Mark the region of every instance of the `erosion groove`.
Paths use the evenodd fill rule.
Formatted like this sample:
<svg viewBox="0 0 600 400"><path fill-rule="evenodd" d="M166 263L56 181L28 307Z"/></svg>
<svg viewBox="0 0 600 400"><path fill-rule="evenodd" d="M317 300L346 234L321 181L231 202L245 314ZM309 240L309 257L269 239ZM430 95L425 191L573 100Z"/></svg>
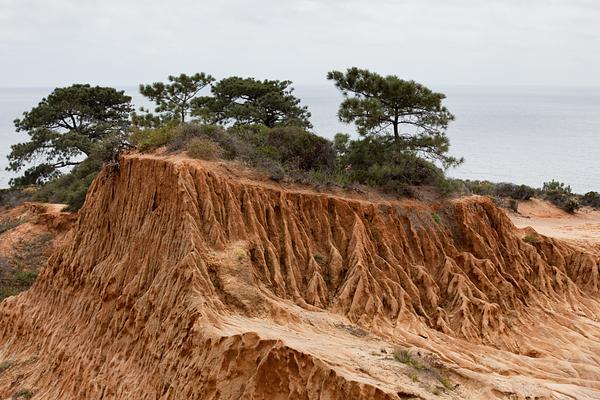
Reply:
<svg viewBox="0 0 600 400"><path fill-rule="evenodd" d="M31 388L37 398L202 399L368 399L429 398L600 398L599 250L590 246L581 246L542 237L534 244L527 243L503 212L487 199L476 196L430 206L414 201L370 201L289 188L230 174L217 164L179 158L135 154L122 157L120 171L106 171L95 180L76 224L29 291L0 303L0 361L12 359L12 367L0 373L0 398L7 398L22 387ZM434 355L460 388L437 391L408 378L407 368L387 355L394 346L413 347Z"/></svg>

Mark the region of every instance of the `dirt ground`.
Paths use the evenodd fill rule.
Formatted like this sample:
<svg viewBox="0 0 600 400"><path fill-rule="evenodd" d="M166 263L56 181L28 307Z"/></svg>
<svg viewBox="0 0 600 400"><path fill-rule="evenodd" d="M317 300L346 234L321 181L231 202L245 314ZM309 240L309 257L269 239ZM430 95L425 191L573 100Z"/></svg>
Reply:
<svg viewBox="0 0 600 400"><path fill-rule="evenodd" d="M518 212L506 211L514 224L519 228L531 227L541 234L547 236L562 239L577 241L584 241L594 243L600 243L600 211L584 207L573 214L569 214L550 203L546 201L538 199L531 199L531 200L519 203Z"/></svg>

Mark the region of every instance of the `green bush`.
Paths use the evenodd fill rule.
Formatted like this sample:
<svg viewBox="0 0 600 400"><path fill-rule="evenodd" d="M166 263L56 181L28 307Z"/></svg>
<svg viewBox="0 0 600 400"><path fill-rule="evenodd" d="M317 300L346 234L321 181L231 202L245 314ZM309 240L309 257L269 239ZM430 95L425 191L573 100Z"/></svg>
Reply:
<svg viewBox="0 0 600 400"><path fill-rule="evenodd" d="M186 146L186 151L189 156L196 159L209 160L213 160L221 157L223 151L221 147L216 143L210 140L204 138L196 137L188 142Z"/></svg>
<svg viewBox="0 0 600 400"><path fill-rule="evenodd" d="M265 139L265 147L268 148L272 157L302 170L332 170L335 164L336 156L332 143L326 139L298 127L280 127L268 129Z"/></svg>
<svg viewBox="0 0 600 400"><path fill-rule="evenodd" d="M14 393L12 397L12 400L25 399L30 399L33 397L33 393L31 390L27 389L21 389Z"/></svg>
<svg viewBox="0 0 600 400"><path fill-rule="evenodd" d="M0 362L0 374L9 369L14 365L15 365L15 362L11 360L8 360Z"/></svg>
<svg viewBox="0 0 600 400"><path fill-rule="evenodd" d="M536 190L533 188L526 185L518 185L510 183L499 183L495 185L494 194L497 196L510 198L514 200L528 200L536 194Z"/></svg>
<svg viewBox="0 0 600 400"><path fill-rule="evenodd" d="M327 259L326 257L319 254L315 254L313 257L316 262L320 265L322 266L326 264L327 263Z"/></svg>
<svg viewBox="0 0 600 400"><path fill-rule="evenodd" d="M581 203L582 205L591 207L596 208L600 208L600 195L598 192L592 191L584 194L581 198Z"/></svg>
<svg viewBox="0 0 600 400"><path fill-rule="evenodd" d="M177 125L172 123L168 123L160 127L148 129L143 129L137 128L131 133L130 138L131 143L137 147L141 151L150 151L167 145L174 140L178 132Z"/></svg>
<svg viewBox="0 0 600 400"><path fill-rule="evenodd" d="M577 196L572 194L570 186L558 181L552 180L543 184L542 191L544 198L548 200L557 206L568 212L573 213L582 206L581 205Z"/></svg>
<svg viewBox="0 0 600 400"><path fill-rule="evenodd" d="M359 140L350 140L348 135L340 134L336 135L335 143L309 132L303 128L291 126L270 128L259 125L237 125L228 129L218 126L192 123L178 126L167 126L163 128L139 130L132 134L131 141L142 150L148 150L165 145L170 152L186 149L191 157L210 159L219 157L239 160L264 171L275 181L285 180L310 184L332 184L346 186L357 184L365 184L385 190L410 196L414 193L412 186L434 185L443 195L465 189L462 181L445 178L443 171L433 163L420 157L416 152L403 149L402 145L387 137L370 136Z"/></svg>
<svg viewBox="0 0 600 400"><path fill-rule="evenodd" d="M24 220L20 219L4 218L6 219L0 220L0 234L13 229L25 222Z"/></svg>
<svg viewBox="0 0 600 400"><path fill-rule="evenodd" d="M527 243L534 245L540 243L540 240L535 236L531 234L528 234L524 236L522 240Z"/></svg>
<svg viewBox="0 0 600 400"><path fill-rule="evenodd" d="M487 181L471 180L465 180L464 183L468 190L473 194L485 196L490 196L494 195L495 191L495 184L491 182Z"/></svg>
<svg viewBox="0 0 600 400"><path fill-rule="evenodd" d="M408 195L412 194L409 186L428 185L436 185L444 191L444 185L451 186L452 182L446 182L443 171L431 162L420 157L414 152L406 151L392 139L384 137L369 136L359 140L350 140L346 135L337 134L335 148L338 155L338 170L343 172L349 176L351 181L377 187L384 190Z"/></svg>
<svg viewBox="0 0 600 400"><path fill-rule="evenodd" d="M36 280L38 275L37 272L33 271L20 271L16 273L15 278L17 282L19 285L28 287L32 285L35 281Z"/></svg>
<svg viewBox="0 0 600 400"><path fill-rule="evenodd" d="M87 191L93 180L101 170L103 165L102 161L90 157L77 166L69 173L60 176L42 186L39 191L35 193L34 198L37 201L56 203L67 204L66 211L77 211L84 203Z"/></svg>

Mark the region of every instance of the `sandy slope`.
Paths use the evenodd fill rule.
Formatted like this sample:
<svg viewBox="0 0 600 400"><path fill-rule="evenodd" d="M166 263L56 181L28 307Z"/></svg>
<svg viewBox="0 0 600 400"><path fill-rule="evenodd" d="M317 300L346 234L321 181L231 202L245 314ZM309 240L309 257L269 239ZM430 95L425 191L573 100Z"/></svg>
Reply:
<svg viewBox="0 0 600 400"><path fill-rule="evenodd" d="M0 398L9 398L19 390L31 390L40 399L320 399L596 399L600 398L600 255L594 249L540 236L535 243L527 243L505 214L487 198L473 197L434 205L324 193L259 180L224 165L176 157L132 154L123 158L120 171L105 171L94 183L76 224L30 291L0 303L0 361L11 366L0 373ZM418 369L394 359L394 349L405 349L422 365Z"/></svg>
<svg viewBox="0 0 600 400"><path fill-rule="evenodd" d="M600 211L587 208L583 208L574 214L570 214L558 208L552 204L546 201L538 199L533 199L528 201L519 203L519 213L508 212L513 223L520 228L531 227L541 234L555 238L589 242L594 243L600 243Z"/></svg>

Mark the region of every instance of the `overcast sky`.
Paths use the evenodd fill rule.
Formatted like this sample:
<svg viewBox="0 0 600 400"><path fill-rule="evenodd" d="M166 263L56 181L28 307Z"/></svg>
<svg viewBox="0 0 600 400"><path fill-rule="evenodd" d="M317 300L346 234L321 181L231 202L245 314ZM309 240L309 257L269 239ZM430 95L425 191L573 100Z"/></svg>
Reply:
<svg viewBox="0 0 600 400"><path fill-rule="evenodd" d="M553 85L600 86L600 2L593 0L507 0L495 1L473 0L212 0L0 0L0 87L56 86L79 82L120 86L162 80L169 74L203 71L219 77L234 75L289 79L298 84L322 84L327 70L358 66L430 84Z"/></svg>

